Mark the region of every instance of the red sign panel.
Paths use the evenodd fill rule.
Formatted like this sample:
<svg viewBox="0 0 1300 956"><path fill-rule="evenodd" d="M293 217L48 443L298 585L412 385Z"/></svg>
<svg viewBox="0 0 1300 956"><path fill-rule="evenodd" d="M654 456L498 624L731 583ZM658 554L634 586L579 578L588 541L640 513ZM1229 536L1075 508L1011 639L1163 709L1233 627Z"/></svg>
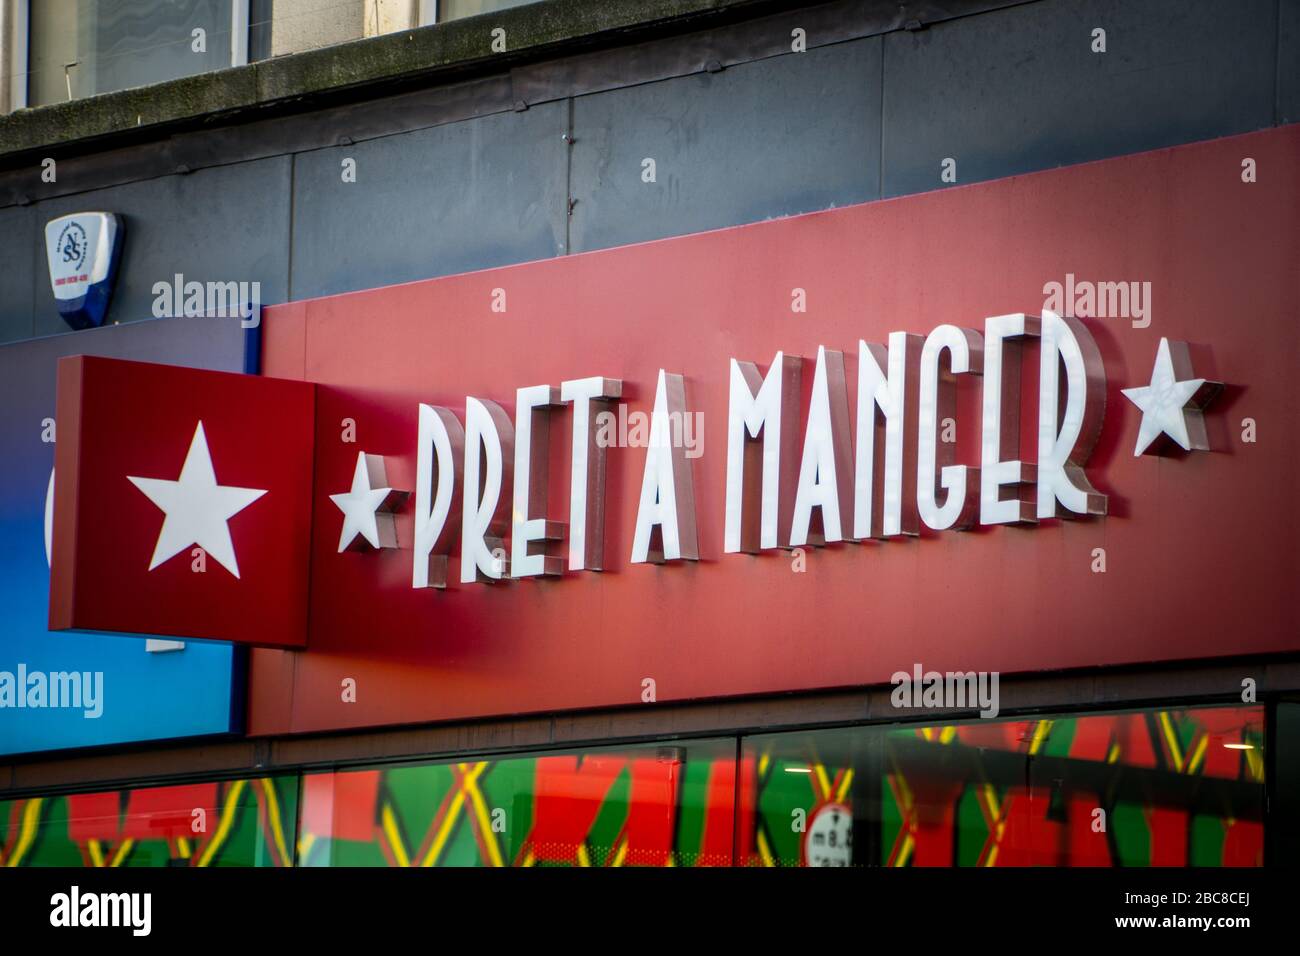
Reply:
<svg viewBox="0 0 1300 956"><path fill-rule="evenodd" d="M1298 650L1296 514L1287 504L1294 477L1297 422L1290 393L1296 366L1300 187L1290 175L1300 153L1300 128L1285 129L734 229L278 307L267 314L264 351L267 373L319 383L311 638L307 653L254 652L251 727L260 734L880 683L911 669L1029 671ZM943 323L983 331L987 317L1050 308L1079 316L1104 366L1104 420L1082 473L1107 504L1105 517L998 525L807 548L732 555L724 550L730 359L754 363L763 375L778 351L803 357L794 470L814 396L818 347L841 352L849 418L858 407L858 341L888 345L891 331L927 335ZM703 420L702 455L690 459L699 561L633 564L648 448L610 447L604 477L604 570L462 585L459 535L453 535L444 590L412 587L413 508L395 512L396 550L338 552L343 517L326 496L351 488L360 451L385 458L388 486L415 487L420 403L446 407L463 423L470 396L515 411L517 389L594 377L622 380L621 417L652 413L660 371L682 376L685 410ZM1191 391L1176 401L1192 449L1161 457L1133 452L1162 429L1157 395L1201 379L1227 384L1198 421ZM546 501L527 516L570 521L572 404L549 416ZM1019 392L1021 456L1032 463L1038 426L1038 340L1025 339ZM951 462L980 464L979 387L957 389ZM1242 158L1255 159L1259 181L1243 182ZM1172 379L1163 379L1162 340L1168 341ZM834 405L835 357L825 363Z"/></svg>
<svg viewBox="0 0 1300 956"><path fill-rule="evenodd" d="M301 646L306 642L307 538L311 510L313 387L305 383L77 355L59 361L50 628L193 637L278 646Z"/></svg>

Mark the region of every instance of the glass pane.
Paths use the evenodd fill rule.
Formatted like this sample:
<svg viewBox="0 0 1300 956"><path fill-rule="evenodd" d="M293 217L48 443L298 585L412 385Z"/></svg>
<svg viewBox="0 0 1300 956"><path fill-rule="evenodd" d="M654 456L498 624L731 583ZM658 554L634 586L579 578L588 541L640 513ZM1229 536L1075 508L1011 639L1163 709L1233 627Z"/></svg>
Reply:
<svg viewBox="0 0 1300 956"><path fill-rule="evenodd" d="M1300 702L1278 702L1275 714L1276 728L1272 742L1274 771L1272 811L1270 821L1270 851L1275 854L1277 861L1292 865L1300 860Z"/></svg>
<svg viewBox="0 0 1300 956"><path fill-rule="evenodd" d="M230 67L232 0L41 0L30 5L29 102L33 107Z"/></svg>
<svg viewBox="0 0 1300 956"><path fill-rule="evenodd" d="M742 770L740 857L753 866L1259 866L1263 860L1264 760L1264 708L1250 706L982 721L930 726L872 727L746 737Z"/></svg>
<svg viewBox="0 0 1300 956"><path fill-rule="evenodd" d="M731 865L735 787L735 741L726 740L521 756L451 763L432 763L304 776L299 866L722 866Z"/></svg>
<svg viewBox="0 0 1300 956"><path fill-rule="evenodd" d="M536 0L439 0L438 9L438 19L440 23L447 21L522 5Z"/></svg>
<svg viewBox="0 0 1300 956"><path fill-rule="evenodd" d="M248 58L250 63L269 58L273 55L272 35L273 31L273 0L250 0L249 7Z"/></svg>
<svg viewBox="0 0 1300 956"><path fill-rule="evenodd" d="M287 776L5 801L0 801L0 865L15 866L113 867L214 866L290 866L298 799L298 777Z"/></svg>

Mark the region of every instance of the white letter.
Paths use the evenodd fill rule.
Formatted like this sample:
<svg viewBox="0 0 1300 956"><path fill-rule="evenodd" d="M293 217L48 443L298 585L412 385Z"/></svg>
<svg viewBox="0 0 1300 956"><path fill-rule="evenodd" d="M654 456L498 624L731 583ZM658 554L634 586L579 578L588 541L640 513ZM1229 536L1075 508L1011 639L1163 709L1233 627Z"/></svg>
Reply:
<svg viewBox="0 0 1300 956"><path fill-rule="evenodd" d="M683 449L671 442L669 414L685 411L684 380L680 374L668 374L662 368L659 374L631 558L632 563L645 563L650 560L698 559L698 551L692 474ZM651 550L652 533L658 526L662 549Z"/></svg>
<svg viewBox="0 0 1300 956"><path fill-rule="evenodd" d="M249 284L251 292L243 304L244 308L241 312L241 319L240 326L245 329L258 327L260 323L260 310L261 304L260 291L260 280L255 280ZM245 287L245 283L240 282L241 292Z"/></svg>
<svg viewBox="0 0 1300 956"><path fill-rule="evenodd" d="M955 374L980 373L983 366L983 345L980 333L950 325L941 325L932 331L925 341L920 358L918 416L917 508L920 516L927 526L935 530L969 527L976 512L978 473L968 481L967 466L950 464L955 455L954 445L945 443L940 450L937 440L938 418L955 415L956 395ZM936 501L936 467L940 485L947 491L942 507ZM940 357L946 349L950 354L950 371L940 370Z"/></svg>
<svg viewBox="0 0 1300 956"><path fill-rule="evenodd" d="M800 358L777 352L765 378L761 380L755 364L730 360L730 396L729 400L724 552L749 552L779 547L781 542L789 540L791 516L790 499L793 486L798 419L797 403L800 395ZM745 481L745 459L754 442L761 437L761 479L759 533L755 543L752 526L744 528L744 503L746 490L752 491L753 481Z"/></svg>
<svg viewBox="0 0 1300 956"><path fill-rule="evenodd" d="M1034 479L1034 466L1018 459L1019 443L1021 343L1014 340L1039 334L1039 321L1019 313L986 318L982 423L980 502L980 520L982 524L1034 522L1033 506L1021 493ZM1010 499L1002 499L1001 488L1007 485L1018 486Z"/></svg>
<svg viewBox="0 0 1300 956"><path fill-rule="evenodd" d="M151 893L143 892L131 895L134 903L132 919L133 935L138 937L151 935Z"/></svg>
<svg viewBox="0 0 1300 956"><path fill-rule="evenodd" d="M904 427L906 418L906 394L914 385L922 337L902 332L894 332L889 336L888 378L882 370L887 358L882 347L860 340L857 404L857 433L854 526L854 539L917 534L919 529L914 501L905 505L902 492L907 474L915 466L915 447L909 445ZM877 497L875 475L878 467L883 471L882 492ZM877 440L883 429L883 449Z"/></svg>
<svg viewBox="0 0 1300 956"><path fill-rule="evenodd" d="M169 317L171 298L171 288L165 280L154 283L151 290L155 297L152 307L152 313L155 318L164 318Z"/></svg>
<svg viewBox="0 0 1300 956"><path fill-rule="evenodd" d="M502 493L504 485L510 481L513 468L513 450L514 430L505 411L495 402L467 397L465 420L466 441L462 505L461 583L473 583L479 580L498 580L506 576L507 570L501 538L509 526L508 501ZM485 476L480 479L481 463L486 458Z"/></svg>
<svg viewBox="0 0 1300 956"><path fill-rule="evenodd" d="M50 925L60 927L68 927L70 923L70 905L69 896L63 893L53 894L50 900L52 905L50 917Z"/></svg>
<svg viewBox="0 0 1300 956"><path fill-rule="evenodd" d="M1082 469L1100 434L1105 404L1105 371L1098 347L1083 323L1074 318L1063 318L1049 311L1043 311L1039 396L1037 488L1037 518L1106 514L1107 498L1094 489ZM1059 410L1059 370L1062 363L1066 372L1066 396L1064 413Z"/></svg>
<svg viewBox="0 0 1300 956"><path fill-rule="evenodd" d="M790 539L792 547L808 543L813 507L820 508L822 541L837 542L844 539L844 529L853 527L853 481L843 358L842 353L819 346L811 394Z"/></svg>
<svg viewBox="0 0 1300 956"><path fill-rule="evenodd" d="M622 380L593 377L561 382L561 401L573 403L568 566L570 570L604 570L603 561L607 444L599 440L600 430L592 425L591 402L619 398L622 393ZM606 409L596 416L597 422L603 414L612 418L613 414Z"/></svg>
<svg viewBox="0 0 1300 956"><path fill-rule="evenodd" d="M511 574L517 578L542 575L559 575L563 569L561 560L544 552L530 554L529 545L531 541L556 541L562 536L562 525L545 519L549 471L549 410L560 403L560 390L548 384L517 389L515 428L515 464L514 469ZM540 420L534 423L534 411L540 411ZM529 517L535 512L543 512L543 518Z"/></svg>
<svg viewBox="0 0 1300 956"><path fill-rule="evenodd" d="M463 463L465 432L449 409L421 404L418 410L417 475L416 479L412 587L446 587L447 554L457 513L453 508L455 476Z"/></svg>

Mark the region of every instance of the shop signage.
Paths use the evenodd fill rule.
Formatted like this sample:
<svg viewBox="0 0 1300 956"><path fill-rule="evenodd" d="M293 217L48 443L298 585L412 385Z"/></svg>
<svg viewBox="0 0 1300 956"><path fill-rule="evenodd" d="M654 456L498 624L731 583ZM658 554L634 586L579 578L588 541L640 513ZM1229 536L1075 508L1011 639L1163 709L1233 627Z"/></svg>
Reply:
<svg viewBox="0 0 1300 956"><path fill-rule="evenodd" d="M58 445L50 622L59 629L154 633L252 644L252 730L271 733L877 683L921 660L938 671L1006 672L1300 649L1290 591L1297 566L1292 522L1273 508L1295 430L1280 383L1294 338L1285 267L1295 186L1280 181L1251 192L1218 171L1241 148L1284 164L1298 133L1284 130L1218 143L642 245L267 308L262 378L92 360L63 363L58 416L81 424ZM1150 325L1058 312L1043 303L1044 276L1137 276L1152 287ZM1049 224L1094 216L1115 206L1150 223L1142 233L1059 236ZM1140 197L1152 176L1196 183L1207 208L1185 214ZM1186 598L1213 588L1227 596L1203 608ZM1224 324L1240 300L1256 319ZM1221 233L1240 237L1230 252L1210 240ZM1247 551L1233 543L1243 527L1255 529ZM941 255L919 236L948 235ZM1232 561L1191 560L1208 549Z"/></svg>
<svg viewBox="0 0 1300 956"><path fill-rule="evenodd" d="M855 440L851 435L844 354L818 347L795 480L782 456L791 454L802 360L777 353L764 378L753 363L730 360L724 550L730 553L916 535L922 525L933 531L1106 514L1107 498L1092 486L1083 468L1102 428L1106 378L1098 347L1083 321L1048 312L989 317L983 331L943 324L924 337L896 331L886 347L859 342ZM306 646L306 590L312 495L313 388L311 384L77 356L61 362L60 417L77 428L60 455L66 480L56 500L54 534L61 556L52 573L51 628L166 633L290 647ZM606 446L593 428L594 410L622 392L621 380L597 377L517 389L515 420L494 401L467 396L463 423L445 406L418 405L412 586L445 588L457 511L461 585L601 569L604 540ZM655 389L630 564L698 559L694 478L676 422L690 415L683 376L660 369ZM1124 391L1143 413L1137 453L1149 452L1163 436L1185 448L1207 448L1200 408L1220 386L1192 377L1186 344L1161 339L1151 385ZM394 514L411 496L389 485L383 456L360 451L350 488L327 496L342 515L338 551L398 549ZM207 561L238 583L242 577L230 525L246 528L242 540L259 561L256 588L276 590L281 611L249 623L233 582L224 611L213 607ZM940 420L956 410L957 374L983 377L979 464L954 464L955 448L940 441ZM546 414L571 404L568 526L545 515L544 483L552 471ZM1021 340L1039 338L1037 458L1023 461L1017 450ZM208 429L230 436L221 448L224 475L243 474L248 485L218 478ZM157 531L147 562L131 559L130 545L151 537ZM757 534L745 535L747 503L758 511ZM541 549L567 537L567 560ZM757 444L757 466L746 464L748 443ZM142 423L127 437L114 421ZM171 461L150 475L138 465ZM169 562L181 572L152 575ZM156 395L176 396L161 408Z"/></svg>
<svg viewBox="0 0 1300 956"><path fill-rule="evenodd" d="M58 412L63 439L57 444L52 566L50 576L50 626L52 630L120 631L294 646L304 643L312 478L310 449L314 392L312 385L263 377L76 355L60 361Z"/></svg>

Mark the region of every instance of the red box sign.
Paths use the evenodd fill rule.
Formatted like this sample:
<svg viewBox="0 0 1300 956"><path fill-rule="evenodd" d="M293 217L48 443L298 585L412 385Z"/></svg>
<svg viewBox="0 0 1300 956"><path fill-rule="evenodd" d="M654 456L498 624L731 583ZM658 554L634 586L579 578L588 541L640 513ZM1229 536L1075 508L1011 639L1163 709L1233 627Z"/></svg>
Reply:
<svg viewBox="0 0 1300 956"><path fill-rule="evenodd" d="M281 646L301 646L306 642L307 536L311 513L313 388L305 383L76 355L59 363L50 628L169 635Z"/></svg>

